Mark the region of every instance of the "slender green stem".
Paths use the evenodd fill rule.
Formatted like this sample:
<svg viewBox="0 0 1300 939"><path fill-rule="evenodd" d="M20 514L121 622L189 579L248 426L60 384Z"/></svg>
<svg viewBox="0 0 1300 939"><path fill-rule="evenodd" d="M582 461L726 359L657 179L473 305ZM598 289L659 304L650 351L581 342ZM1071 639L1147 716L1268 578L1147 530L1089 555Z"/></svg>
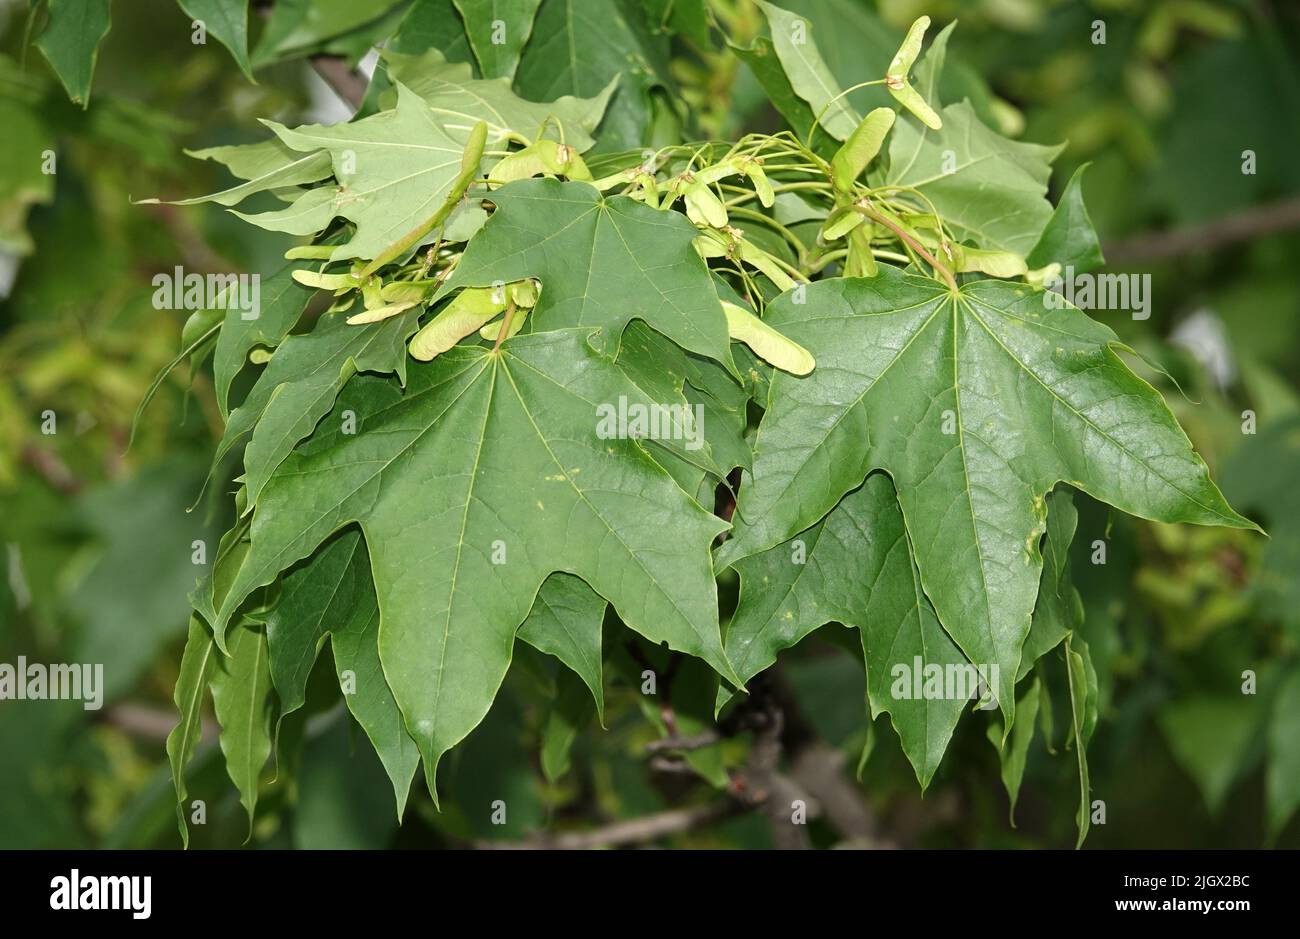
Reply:
<svg viewBox="0 0 1300 939"><path fill-rule="evenodd" d="M802 258L806 250L805 246L799 240L787 227L771 217L757 211L739 206L734 206L729 209L730 214L744 218L748 218L763 224L782 235L795 251L797 255Z"/></svg>
<svg viewBox="0 0 1300 939"><path fill-rule="evenodd" d="M773 193L804 190L811 190L830 191L831 187L828 182L810 182L778 184L773 186ZM727 185L723 187L743 194L725 203L729 209L734 205L742 204L757 198L757 193L742 187Z"/></svg>
<svg viewBox="0 0 1300 939"><path fill-rule="evenodd" d="M952 271L942 264L932 255L915 239L894 222L872 208L858 205L857 209L868 217L892 230L908 247L926 260L936 272L940 274L954 293L959 291Z"/></svg>
<svg viewBox="0 0 1300 939"><path fill-rule="evenodd" d="M820 123L823 116L829 108L842 98L859 89L887 83L887 79L878 79L856 84L842 91L829 100L825 106L820 109L808 131L807 138L803 145L811 150L811 143L816 130Z"/></svg>

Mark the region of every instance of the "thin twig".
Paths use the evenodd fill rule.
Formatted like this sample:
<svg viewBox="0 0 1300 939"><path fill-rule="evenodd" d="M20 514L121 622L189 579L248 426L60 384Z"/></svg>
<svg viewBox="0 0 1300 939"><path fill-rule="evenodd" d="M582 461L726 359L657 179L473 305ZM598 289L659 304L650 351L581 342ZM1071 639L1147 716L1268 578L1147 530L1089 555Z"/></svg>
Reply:
<svg viewBox="0 0 1300 939"><path fill-rule="evenodd" d="M1108 265L1120 265L1163 260L1199 251L1212 251L1243 241L1300 227L1300 197L1272 204L1258 206L1205 223L1164 231L1143 233L1106 244L1103 250Z"/></svg>
<svg viewBox="0 0 1300 939"><path fill-rule="evenodd" d="M177 723L178 717L175 711L139 704L125 702L110 706L101 717L102 722L116 728L133 737L158 742L164 742ZM215 739L217 728L211 720L205 717L201 723L202 739L207 740Z"/></svg>
<svg viewBox="0 0 1300 939"><path fill-rule="evenodd" d="M770 684L770 692L780 704L784 718L783 742L791 767L791 777L815 800L829 822L844 838L843 846L867 848L897 848L896 841L881 835L877 819L859 786L845 771L843 754L823 740L802 713L795 695L777 664L764 676Z"/></svg>
<svg viewBox="0 0 1300 939"><path fill-rule="evenodd" d="M782 850L805 850L811 847L806 826L807 819L816 813L817 808L809 797L790 779L778 771L782 748L783 714L778 704L767 694L764 685L751 685L752 699L757 699L763 725L757 730L744 776L746 790L769 823L775 848ZM796 815L799 803L803 805L801 815Z"/></svg>
<svg viewBox="0 0 1300 939"><path fill-rule="evenodd" d="M687 737L669 737L647 743L645 747L646 754L655 754L670 751L691 751L701 749L711 745L722 739L722 735L716 731L711 730Z"/></svg>
<svg viewBox="0 0 1300 939"><path fill-rule="evenodd" d="M363 102L368 85L366 78L349 67L345 59L339 56L321 53L311 56L309 60L317 73L343 101L358 109ZM269 19L272 12L272 4L268 2L258 2L254 4L255 11L264 19Z"/></svg>
<svg viewBox="0 0 1300 939"><path fill-rule="evenodd" d="M335 55L317 54L310 57L310 62L317 73L342 100L356 109L360 107L364 99L368 85L366 78L348 65L345 59Z"/></svg>
<svg viewBox="0 0 1300 939"><path fill-rule="evenodd" d="M734 802L720 802L707 805L673 809L611 824L585 831L554 834L543 833L523 841L513 842L480 841L475 846L484 849L535 849L576 850L618 847L644 843L707 826L743 811L743 806Z"/></svg>
<svg viewBox="0 0 1300 939"><path fill-rule="evenodd" d="M72 495L80 491L82 484L54 449L29 443L23 450L23 458L47 483L62 494Z"/></svg>

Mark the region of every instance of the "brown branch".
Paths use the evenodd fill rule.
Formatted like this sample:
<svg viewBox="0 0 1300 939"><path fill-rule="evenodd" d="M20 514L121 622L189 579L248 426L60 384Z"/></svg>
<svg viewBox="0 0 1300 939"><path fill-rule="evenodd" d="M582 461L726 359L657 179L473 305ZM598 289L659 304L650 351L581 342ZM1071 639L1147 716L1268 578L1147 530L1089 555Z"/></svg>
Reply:
<svg viewBox="0 0 1300 939"><path fill-rule="evenodd" d="M360 107L364 99L368 85L366 78L352 69L342 57L324 54L310 56L310 62L317 73L342 100L356 109Z"/></svg>
<svg viewBox="0 0 1300 939"><path fill-rule="evenodd" d="M28 444L23 450L23 458L51 487L65 495L73 495L80 491L81 483L55 450L34 444Z"/></svg>
<svg viewBox="0 0 1300 939"><path fill-rule="evenodd" d="M692 751L712 745L722 739L722 735L718 731L709 730L696 735L685 737L679 737L673 736L653 741L645 745L645 753L650 754L656 754L668 751Z"/></svg>
<svg viewBox="0 0 1300 939"><path fill-rule="evenodd" d="M368 84L365 78L347 65L346 60L339 56L321 53L311 56L309 60L317 73L344 102L358 109L364 99ZM272 11L272 4L268 2L255 2L254 9L264 19L269 19Z"/></svg>
<svg viewBox="0 0 1300 939"><path fill-rule="evenodd" d="M805 823L815 810L807 796L792 780L777 771L782 749L783 713L760 685L750 690L758 697L763 724L756 732L745 776L745 789L769 823L775 848L782 850L805 850L811 847ZM793 818L797 802L803 802L804 819L797 824Z"/></svg>
<svg viewBox="0 0 1300 939"><path fill-rule="evenodd" d="M697 774L696 769L683 758L664 754L657 754L650 757L648 767L652 773L674 776L688 776L694 778Z"/></svg>
<svg viewBox="0 0 1300 939"><path fill-rule="evenodd" d="M875 817L865 802L861 791L843 772L844 757L841 752L819 741L800 750L792 760L791 777L803 789L815 798L825 816L845 839L844 846L868 848L891 848L897 846L880 836Z"/></svg>
<svg viewBox="0 0 1300 939"><path fill-rule="evenodd" d="M1107 244L1103 250L1108 265L1122 265L1163 260L1200 251L1212 251L1255 238L1300 227L1300 197L1272 204L1258 206L1205 223L1164 231L1139 234Z"/></svg>
<svg viewBox="0 0 1300 939"><path fill-rule="evenodd" d="M743 811L743 806L735 802L720 802L707 805L673 809L615 823L586 831L538 835L523 841L513 842L479 841L475 846L482 849L520 850L525 849L577 850L620 847L644 843L707 826Z"/></svg>
<svg viewBox="0 0 1300 939"><path fill-rule="evenodd" d="M107 709L100 718L104 723L114 727L133 737L160 742L165 741L173 728L177 725L178 717L174 711L136 704L120 703ZM215 724L205 716L201 722L202 740L209 741L215 739L217 732Z"/></svg>
<svg viewBox="0 0 1300 939"><path fill-rule="evenodd" d="M844 757L840 752L823 741L803 715L793 691L787 683L779 666L774 666L762 677L770 683L770 692L780 703L785 720L783 740L791 765L791 777L816 801L828 820L843 837L845 846L869 848L892 848L898 845L880 834L877 820L858 785L844 773Z"/></svg>

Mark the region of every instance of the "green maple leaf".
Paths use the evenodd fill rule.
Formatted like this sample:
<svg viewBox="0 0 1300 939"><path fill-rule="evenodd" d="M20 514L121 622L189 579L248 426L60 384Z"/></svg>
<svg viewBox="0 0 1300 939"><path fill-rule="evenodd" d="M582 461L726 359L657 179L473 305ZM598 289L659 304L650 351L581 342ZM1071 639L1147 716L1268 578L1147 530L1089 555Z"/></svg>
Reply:
<svg viewBox="0 0 1300 939"><path fill-rule="evenodd" d="M838 141L828 133L820 121L814 126L817 114L809 103L797 93L771 39L759 35L748 48L730 44L729 50L746 64L764 91L769 101L799 138L811 140L814 151L829 157L838 148Z"/></svg>
<svg viewBox="0 0 1300 939"><path fill-rule="evenodd" d="M634 322L625 330L617 361L624 373L655 400L685 404L692 407L701 436L699 450L670 452L652 441L655 457L678 481L687 492L698 493L697 501L710 505L713 491L733 467L750 465L749 445L745 439L749 393L721 366L711 360L692 355L641 322ZM733 353L741 362L753 358L743 346L733 343Z"/></svg>
<svg viewBox="0 0 1300 939"><path fill-rule="evenodd" d="M185 778L185 769L195 753L202 735L202 708L219 655L210 632L199 617L191 615L185 644L173 697L180 719L166 739L166 748L177 800L177 819L183 845L188 848L189 836L186 801L188 794Z"/></svg>
<svg viewBox="0 0 1300 939"><path fill-rule="evenodd" d="M1078 668L1082 691L1077 708L1075 698L1071 696L1072 720L1077 714L1084 741L1077 755L1083 801L1087 802L1088 780L1087 776L1086 743L1097 715L1099 696L1095 674L1086 644L1075 636L1083 617L1082 601L1071 577L1069 551L1077 525L1078 515L1069 491L1057 489L1048 494L1047 530L1042 549L1043 565L1037 601L1023 649L1017 682L1026 677L1045 654L1062 643L1073 639L1076 651L1066 651L1067 682L1075 680L1074 669ZM1035 676L1027 689L1017 699L1017 718L1009 735L1004 732L1004 726L995 722L988 727L987 736L999 753L1002 780L1009 798L1009 819L1014 828L1014 815L1029 748L1037 731L1037 715L1047 696L1039 677ZM1087 817L1080 815L1080 845L1086 830Z"/></svg>
<svg viewBox="0 0 1300 939"><path fill-rule="evenodd" d="M375 257L427 220L445 201L460 171L465 142L456 139L414 92L398 84L396 107L351 123L328 126L310 124L293 130L270 121L265 122L286 146L301 153L328 152L339 187L333 198L334 213L356 223L354 236L335 250L333 260Z"/></svg>
<svg viewBox="0 0 1300 939"><path fill-rule="evenodd" d="M1014 815L1027 760L1028 751L1037 730L1037 717L1043 692L1041 681L1037 677L1017 700L1018 719L1005 743L1003 729L995 723L990 724L987 730L987 737L999 753L1001 777L1009 799L1009 823L1015 827Z"/></svg>
<svg viewBox="0 0 1300 939"><path fill-rule="evenodd" d="M769 23L775 51L795 93L809 105L818 124L838 140L844 141L853 131L861 119L822 57L812 37L812 26L808 20L763 0L759 4Z"/></svg>
<svg viewBox="0 0 1300 939"><path fill-rule="evenodd" d="M873 718L887 711L923 790L938 767L957 722L971 701L892 696L896 667L902 665L910 675L919 656L922 667L964 665L968 661L942 628L921 586L893 487L885 474L872 473L862 486L847 494L822 520L785 543L735 563L742 582L739 604L727 631L727 653L739 676L747 681L776 661L777 654L827 622L837 622L859 629L866 660L868 696Z"/></svg>
<svg viewBox="0 0 1300 939"><path fill-rule="evenodd" d="M1054 211L1046 196L1051 164L1062 148L1008 140L983 124L967 101L945 107L941 112L943 127L936 131L909 119L898 120L890 137L890 166L884 181L889 185L914 188L925 196L959 238L973 240L978 247L1011 251L1023 257L1033 249ZM917 207L926 210L924 202Z"/></svg>
<svg viewBox="0 0 1300 939"><path fill-rule="evenodd" d="M292 279L294 264L289 264L261 281L259 291L260 306L256 317L246 320L243 310L233 303L227 310L215 346L213 357L214 382L216 399L223 418L229 417L229 396L232 383L247 361L248 354L256 347L273 348L279 345L298 322L314 292Z"/></svg>
<svg viewBox="0 0 1300 939"><path fill-rule="evenodd" d="M278 60L302 49L320 44L332 38L360 31L368 24L376 21L398 4L393 0L281 0L271 7L270 17L252 56L253 64L258 67ZM413 4L416 8L435 5L431 2ZM443 15L455 16L449 5ZM366 41L365 48L369 47L371 41ZM364 53L357 51L356 58Z"/></svg>
<svg viewBox="0 0 1300 939"><path fill-rule="evenodd" d="M828 622L837 622L859 630L866 662L868 698L873 719L887 711L923 790L929 784L962 713L975 703L970 700L917 697L911 693L911 678L919 658L922 672L929 667L967 666L968 660L942 628L921 585L894 488L885 474L877 472L839 502L819 523L780 545L734 563L741 580L740 601L726 632L726 650L739 676L747 681L776 661L777 654ZM1077 517L1068 493L1054 490L1049 496L1048 532L1042 549L1046 564L1020 677L1040 655L1063 640L1077 619L1066 619L1069 599L1078 604L1065 560ZM894 695L900 665L908 683L905 694ZM1036 638L1044 648L1029 654Z"/></svg>
<svg viewBox="0 0 1300 939"><path fill-rule="evenodd" d="M452 0L423 0L410 6L386 46L386 50L402 53L417 53L436 48L448 61L470 63L474 58L463 24L459 19Z"/></svg>
<svg viewBox="0 0 1300 939"><path fill-rule="evenodd" d="M176 205L189 205L213 202L229 207L256 193L320 181L331 175L331 162L328 154L315 148L305 153L298 152L274 139L253 144L225 146L187 152L189 156L199 159L210 159L226 166L229 171L243 182L211 194L167 202ZM159 199L143 199L140 204L158 203Z"/></svg>
<svg viewBox="0 0 1300 939"><path fill-rule="evenodd" d="M1057 646L1079 627L1083 619L1082 601L1070 575L1069 548L1077 526L1078 513L1068 492L1058 489L1048 494L1047 532L1042 550L1043 568L1037 600L1024 646L1016 681L1023 679L1041 656Z"/></svg>
<svg viewBox="0 0 1300 939"><path fill-rule="evenodd" d="M271 677L280 702L279 719L304 705L308 679L324 644L328 639L344 700L372 744L393 785L398 819L402 817L420 754L406 727L383 671L379 653L378 631L380 614L364 540L353 527L328 540L307 562L283 576L278 598L265 617ZM601 632L606 602L578 577L557 572L546 579L518 633L519 638L562 661L588 690L603 718Z"/></svg>
<svg viewBox="0 0 1300 939"><path fill-rule="evenodd" d="M257 801L259 774L272 749L271 724L273 702L265 631L260 623L241 617L224 655L210 631L197 616L192 615L173 698L181 719L165 741L177 799L178 826L184 846L188 847L186 767L192 758L202 735L202 704L209 689L212 693L214 708L221 727L220 744L229 778L235 783L248 816L250 835ZM203 586L208 604L224 598L249 545L237 528L222 537L211 575Z"/></svg>
<svg viewBox="0 0 1300 939"><path fill-rule="evenodd" d="M1090 164L1085 163L1078 167L1071 177L1041 235L1026 260L1030 269L1040 268L1053 263L1073 267L1076 272L1086 272L1100 266L1103 261L1099 240L1084 202L1082 188L1082 176Z"/></svg>
<svg viewBox="0 0 1300 939"><path fill-rule="evenodd" d="M1086 643L1073 636L1066 639L1064 646L1071 713L1071 726L1072 746L1075 751L1080 783L1080 802L1076 815L1078 834L1075 848L1081 847L1086 837L1091 818L1090 779L1086 750L1098 716L1098 692L1096 675Z"/></svg>
<svg viewBox="0 0 1300 939"><path fill-rule="evenodd" d="M1042 561L1037 542L1045 527L1045 494L1060 480L1132 514L1165 521L1255 527L1229 507L1158 393L1128 369L1113 350L1114 333L1074 309L1047 309L1041 291L993 279L969 283L956 294L924 278L885 268L876 278L826 281L786 294L768 307L766 320L815 354L819 366L803 379L777 372L771 384L769 406L756 437L752 478L742 486L736 535L718 557L723 565L776 544L816 522L875 468L893 476L923 586L946 630L970 660L1016 676L1036 597ZM1015 702L1005 681L999 697L1009 725Z"/></svg>
<svg viewBox="0 0 1300 939"><path fill-rule="evenodd" d="M580 731L586 728L595 709L587 689L582 681L571 671L561 670L556 674L554 697L541 732L540 762L544 778L553 783L562 778L569 770L572 747Z"/></svg>
<svg viewBox="0 0 1300 939"><path fill-rule="evenodd" d="M243 220L264 229L302 236L315 234L324 230L337 214L337 205L341 192L340 186L322 185L301 192L290 205L282 209L252 214L231 210L234 215Z"/></svg>
<svg viewBox="0 0 1300 939"><path fill-rule="evenodd" d="M526 101L513 91L508 78L475 79L468 63L448 62L436 48L417 56L386 52L384 58L390 79L404 85L424 100L435 117L457 139L463 143L470 129L480 120L488 124L490 144L497 144L510 132L523 135L531 140L544 128L548 136L557 137L581 153L593 146L592 134L601 121L618 79L608 80L591 98L563 95L547 102Z"/></svg>
<svg viewBox="0 0 1300 939"><path fill-rule="evenodd" d="M462 169L462 156L472 130L479 121L487 123L491 145L500 149L507 139L545 134L557 137L579 151L588 149L614 87L613 81L592 98L563 97L548 103L529 102L514 94L507 79L477 80L466 63L447 63L436 49L419 56L388 53L384 61L396 87L380 98L386 109L358 120L330 126L308 125L292 129L266 120L277 138L248 145L213 147L189 155L222 163L242 182L215 193L172 202L181 205L215 202L228 207L265 190L289 191L287 208L254 214L235 212L238 217L262 228L304 236L323 230L335 216L355 222L355 234L334 250L333 259L374 258L424 223L446 199ZM295 194L288 187L320 182L333 175L333 180ZM490 154L480 160L480 168L490 168L498 158Z"/></svg>
<svg viewBox="0 0 1300 939"><path fill-rule="evenodd" d="M227 47L241 70L252 81L252 67L249 60L247 19L248 15L248 0L179 0L180 9L193 20L203 22L207 33Z"/></svg>
<svg viewBox="0 0 1300 939"><path fill-rule="evenodd" d="M459 345L426 365L412 366L405 392L390 381L360 376L350 381L335 408L355 411L356 433L345 433L330 419L270 477L252 519L250 548L219 605L205 611L219 640L244 600L346 525L359 523L367 542L381 614L379 640L384 672L422 755L431 792L439 758L482 720L508 667L515 633L547 575L559 570L578 575L611 602L624 622L647 637L699 657L739 685L722 650L709 545L725 525L689 498L635 440L597 437L597 406L624 397L645 407L654 404L611 362L590 348L591 329L571 329L514 337L494 350Z"/></svg>
<svg viewBox="0 0 1300 939"><path fill-rule="evenodd" d="M540 299L528 321L541 330L594 325L602 328L593 338L603 353L614 354L627 323L639 318L684 349L719 361L735 372L726 320L707 267L691 244L699 232L681 213L657 210L626 196L605 197L589 183L527 178L507 185L489 195L497 211L469 244L460 263L435 299L463 286L484 287L536 277L543 284Z"/></svg>

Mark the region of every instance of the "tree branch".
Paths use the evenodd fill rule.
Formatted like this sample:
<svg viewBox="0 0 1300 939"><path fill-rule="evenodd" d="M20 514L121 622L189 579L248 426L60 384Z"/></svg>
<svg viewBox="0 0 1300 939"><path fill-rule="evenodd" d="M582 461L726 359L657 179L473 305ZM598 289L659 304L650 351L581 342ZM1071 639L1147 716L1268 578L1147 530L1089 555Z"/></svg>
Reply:
<svg viewBox="0 0 1300 939"><path fill-rule="evenodd" d="M368 85L366 78L348 66L346 60L336 55L318 54L310 57L310 62L317 73L342 100L356 109L360 107L364 99Z"/></svg>
<svg viewBox="0 0 1300 939"><path fill-rule="evenodd" d="M780 707L760 684L751 686L751 693L759 698L758 714L762 716L762 725L757 729L745 777L747 791L769 823L775 848L782 850L805 850L811 847L805 823L814 811L809 799L795 783L777 770L782 750L783 713ZM794 818L795 802L803 802L803 819L796 824Z"/></svg>
<svg viewBox="0 0 1300 939"><path fill-rule="evenodd" d="M722 735L718 731L710 730L693 736L683 737L668 737L650 742L645 745L645 753L650 754L657 754L669 751L694 751L711 745L722 739Z"/></svg>
<svg viewBox="0 0 1300 939"><path fill-rule="evenodd" d="M839 751L825 743L802 714L795 696L777 665L768 670L772 693L780 703L785 719L783 740L791 765L791 775L796 783L814 797L825 816L844 838L847 846L870 848L894 848L898 845L880 835L878 822L859 787L844 772L844 757Z"/></svg>
<svg viewBox="0 0 1300 939"><path fill-rule="evenodd" d="M22 451L23 458L52 488L65 495L75 495L82 487L81 481L77 478L54 449L29 443Z"/></svg>
<svg viewBox="0 0 1300 939"><path fill-rule="evenodd" d="M1108 265L1123 265L1163 260L1200 251L1211 251L1270 234L1300 228L1300 197L1272 204L1258 206L1208 222L1165 231L1139 234L1107 244L1103 250Z"/></svg>
<svg viewBox="0 0 1300 939"><path fill-rule="evenodd" d="M348 66L346 60L339 56L321 53L311 56L309 60L317 73L344 102L350 104L354 110L359 108L364 99L368 84L366 79ZM254 10L264 19L270 18L273 5L269 2L254 2Z"/></svg>
<svg viewBox="0 0 1300 939"><path fill-rule="evenodd" d="M720 802L708 805L673 809L611 824L585 831L554 834L543 833L523 841L511 842L479 841L475 846L481 849L534 849L577 850L626 846L653 841L666 836L708 826L720 820L740 813L745 808L737 802Z"/></svg>
<svg viewBox="0 0 1300 939"><path fill-rule="evenodd" d="M160 743L165 741L180 719L175 712L146 705L124 702L112 706L105 711L100 719L106 724L114 727L133 737ZM205 716L201 722L201 734L204 741L210 741L216 738L217 726Z"/></svg>
<svg viewBox="0 0 1300 939"><path fill-rule="evenodd" d="M876 819L865 802L861 791L843 773L844 756L841 752L818 741L800 750L792 759L791 778L815 798L825 816L844 838L846 846L868 848L892 848L897 846L879 835Z"/></svg>

